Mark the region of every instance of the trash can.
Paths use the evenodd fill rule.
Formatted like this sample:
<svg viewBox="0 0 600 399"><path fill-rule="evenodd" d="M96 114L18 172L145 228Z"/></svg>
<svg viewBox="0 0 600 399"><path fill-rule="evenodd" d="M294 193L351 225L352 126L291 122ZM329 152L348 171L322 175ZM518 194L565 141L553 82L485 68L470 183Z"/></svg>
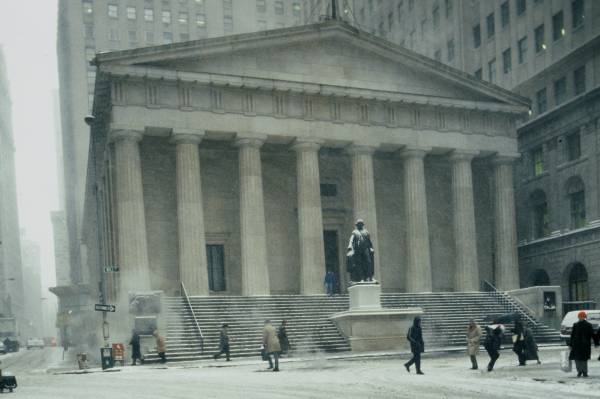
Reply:
<svg viewBox="0 0 600 399"><path fill-rule="evenodd" d="M86 369L88 368L87 353L78 353L77 356L77 360L79 369L81 370Z"/></svg>
<svg viewBox="0 0 600 399"><path fill-rule="evenodd" d="M102 369L104 370L108 368L112 368L114 364L112 347L102 347L100 348L101 354L101 361Z"/></svg>

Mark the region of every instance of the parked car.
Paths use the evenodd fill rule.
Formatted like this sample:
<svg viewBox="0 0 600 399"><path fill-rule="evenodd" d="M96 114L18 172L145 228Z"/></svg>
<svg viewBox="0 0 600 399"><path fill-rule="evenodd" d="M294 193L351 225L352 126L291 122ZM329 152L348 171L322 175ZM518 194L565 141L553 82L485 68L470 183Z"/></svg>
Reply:
<svg viewBox="0 0 600 399"><path fill-rule="evenodd" d="M2 354L6 354L7 352L5 345L0 340L0 353Z"/></svg>
<svg viewBox="0 0 600 399"><path fill-rule="evenodd" d="M4 346L7 353L10 352L18 352L20 348L20 344L16 337L7 337L2 341Z"/></svg>
<svg viewBox="0 0 600 399"><path fill-rule="evenodd" d="M564 341L566 345L569 345L572 328L574 323L578 322L578 313L582 310L575 310L567 313L564 317L561 323L560 336ZM596 333L600 327L600 310L584 310L587 314L587 319L592 325Z"/></svg>
<svg viewBox="0 0 600 399"><path fill-rule="evenodd" d="M43 340L38 338L32 338L27 340L26 346L28 350L34 348L38 348L43 349L45 345Z"/></svg>

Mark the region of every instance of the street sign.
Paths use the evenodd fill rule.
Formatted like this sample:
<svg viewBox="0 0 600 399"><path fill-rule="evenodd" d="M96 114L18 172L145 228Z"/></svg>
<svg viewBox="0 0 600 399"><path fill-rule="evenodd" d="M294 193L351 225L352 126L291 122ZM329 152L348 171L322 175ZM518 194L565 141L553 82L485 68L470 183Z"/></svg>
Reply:
<svg viewBox="0 0 600 399"><path fill-rule="evenodd" d="M101 304L95 304L95 311L111 312L115 312L116 308L116 306L115 305Z"/></svg>
<svg viewBox="0 0 600 399"><path fill-rule="evenodd" d="M104 267L104 273L119 272L120 270L120 268L117 266L108 266Z"/></svg>

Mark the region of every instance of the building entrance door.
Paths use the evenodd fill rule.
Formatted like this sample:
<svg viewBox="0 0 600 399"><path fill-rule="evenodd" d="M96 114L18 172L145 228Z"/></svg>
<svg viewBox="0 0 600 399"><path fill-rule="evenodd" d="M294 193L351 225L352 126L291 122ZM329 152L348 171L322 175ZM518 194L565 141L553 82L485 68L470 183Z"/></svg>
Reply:
<svg viewBox="0 0 600 399"><path fill-rule="evenodd" d="M324 273L328 271L333 271L336 277L336 285L334 289L336 293L341 293L340 286L340 280L341 276L340 271L340 262L339 251L338 232L335 230L324 230L325 268L326 269Z"/></svg>

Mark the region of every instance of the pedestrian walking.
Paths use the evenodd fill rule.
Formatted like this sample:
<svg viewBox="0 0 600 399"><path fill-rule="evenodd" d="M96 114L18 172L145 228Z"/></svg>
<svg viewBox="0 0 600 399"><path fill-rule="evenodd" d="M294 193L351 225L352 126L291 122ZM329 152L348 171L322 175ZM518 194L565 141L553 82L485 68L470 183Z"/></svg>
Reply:
<svg viewBox="0 0 600 399"><path fill-rule="evenodd" d="M588 366L587 362L591 356L591 344L593 340L596 347L598 344L598 337L594 333L592 325L586 320L587 314L584 310L578 313L579 321L573 324L570 341L570 347L571 349L569 359L575 361L576 368L578 373L576 377L588 377Z"/></svg>
<svg viewBox="0 0 600 399"><path fill-rule="evenodd" d="M281 352L282 354L286 354L289 352L290 348L289 339L287 335L287 320L283 320L280 327L279 328L277 334L281 348Z"/></svg>
<svg viewBox="0 0 600 399"><path fill-rule="evenodd" d="M336 277L333 271L330 270L326 272L326 273L324 281L325 286L327 295L329 296L333 296L335 292L336 278Z"/></svg>
<svg viewBox="0 0 600 399"><path fill-rule="evenodd" d="M504 329L503 325L491 325L485 327L486 331L486 338L484 342L484 346L490 358L490 361L487 368L488 372L492 371L496 362L500 355L499 352Z"/></svg>
<svg viewBox="0 0 600 399"><path fill-rule="evenodd" d="M409 329L407 335L407 339L410 343L411 351L413 356L404 366L409 373L410 371L410 366L415 363L417 374L421 375L425 374L421 370L421 355L424 351L424 343L422 335L421 318L417 316L413 321L413 325Z"/></svg>
<svg viewBox="0 0 600 399"><path fill-rule="evenodd" d="M263 344L267 357L268 355L269 368L275 372L279 372L279 357L281 350L280 343L275 329L272 325L270 320L266 320L264 324L263 335ZM274 358L274 366L273 364L272 357Z"/></svg>
<svg viewBox="0 0 600 399"><path fill-rule="evenodd" d="M140 364L143 364L143 359L141 354L140 341L140 337L138 332L134 329L132 332L132 337L130 341L130 344L132 348L132 366L135 366L138 359L140 362Z"/></svg>
<svg viewBox="0 0 600 399"><path fill-rule="evenodd" d="M477 358L476 357L479 351L480 341L482 334L482 330L480 326L476 322L473 318L472 320L471 318L469 326L467 330L466 338L467 342L467 351L471 361L472 365L471 370L477 370L478 368Z"/></svg>
<svg viewBox="0 0 600 399"><path fill-rule="evenodd" d="M166 355L166 346L164 338L159 334L158 330L153 331L153 336L155 337L156 343L156 348L158 355L160 359L160 363L164 363L163 364L167 362Z"/></svg>
<svg viewBox="0 0 600 399"><path fill-rule="evenodd" d="M537 364L541 364L541 361L539 360L538 349L537 343L535 342L535 338L531 329L525 326L523 330L524 340L524 350L525 360L536 360Z"/></svg>
<svg viewBox="0 0 600 399"><path fill-rule="evenodd" d="M513 350L517 355L519 364L519 366L525 366L526 364L525 344L524 331L524 327L522 321L518 319L514 321L514 326L512 334Z"/></svg>
<svg viewBox="0 0 600 399"><path fill-rule="evenodd" d="M223 324L220 331L219 342L219 351L212 356L215 360L219 358L222 354L226 354L226 361L230 361L230 349L228 331L228 324Z"/></svg>

